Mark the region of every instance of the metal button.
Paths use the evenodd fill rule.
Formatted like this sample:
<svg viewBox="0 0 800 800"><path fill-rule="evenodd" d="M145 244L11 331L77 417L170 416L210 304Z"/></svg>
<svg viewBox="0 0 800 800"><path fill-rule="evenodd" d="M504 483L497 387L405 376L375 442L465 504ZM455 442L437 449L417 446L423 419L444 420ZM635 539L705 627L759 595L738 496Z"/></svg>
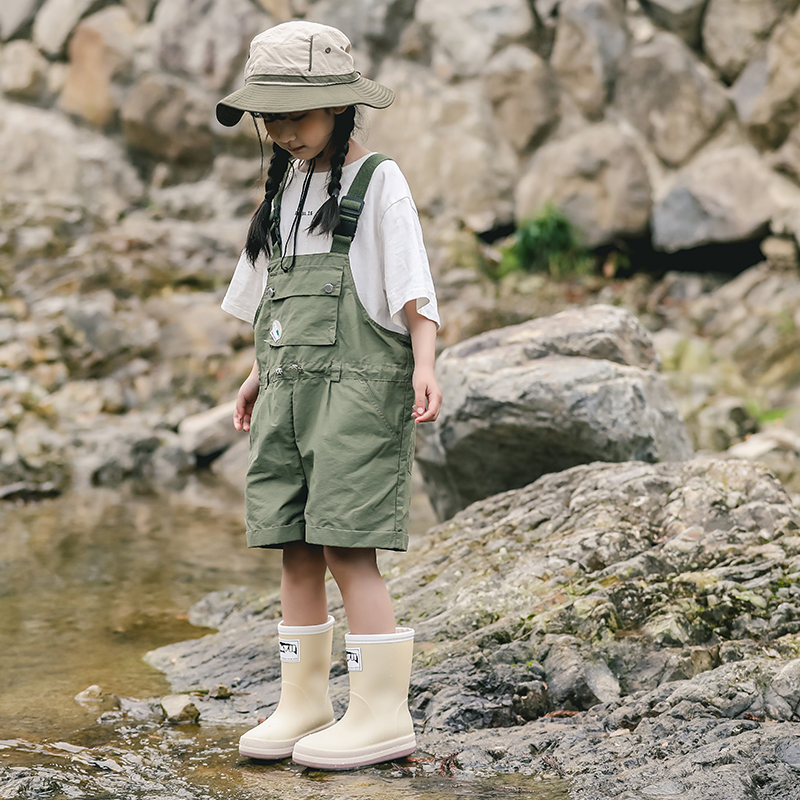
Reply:
<svg viewBox="0 0 800 800"><path fill-rule="evenodd" d="M289 367L294 370L298 373L298 374L303 372L303 367L297 364L293 364Z"/></svg>
<svg viewBox="0 0 800 800"><path fill-rule="evenodd" d="M281 377L283 374L283 368L279 367L278 366L275 370L275 374L277 377Z"/></svg>
<svg viewBox="0 0 800 800"><path fill-rule="evenodd" d="M268 287L267 289L267 293L268 297L272 298L274 296L275 292L274 288L272 287Z"/></svg>
<svg viewBox="0 0 800 800"><path fill-rule="evenodd" d="M324 291L329 294L333 292L334 287L331 283L327 283L324 287Z"/></svg>

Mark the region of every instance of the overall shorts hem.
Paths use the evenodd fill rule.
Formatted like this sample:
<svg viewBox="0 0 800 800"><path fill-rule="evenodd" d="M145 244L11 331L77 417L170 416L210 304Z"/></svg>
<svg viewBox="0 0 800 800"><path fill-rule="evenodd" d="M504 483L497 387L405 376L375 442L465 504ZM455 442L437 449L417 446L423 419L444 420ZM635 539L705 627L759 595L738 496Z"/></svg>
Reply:
<svg viewBox="0 0 800 800"><path fill-rule="evenodd" d="M303 541L305 538L306 526L304 522L285 525L246 530L246 539L248 548L271 547L279 547L285 543L296 541Z"/></svg>
<svg viewBox="0 0 800 800"><path fill-rule="evenodd" d="M408 547L408 534L404 531L390 531L350 530L325 527L315 527L310 525L306 527L305 541L310 544L349 548L370 548L400 551L406 551Z"/></svg>

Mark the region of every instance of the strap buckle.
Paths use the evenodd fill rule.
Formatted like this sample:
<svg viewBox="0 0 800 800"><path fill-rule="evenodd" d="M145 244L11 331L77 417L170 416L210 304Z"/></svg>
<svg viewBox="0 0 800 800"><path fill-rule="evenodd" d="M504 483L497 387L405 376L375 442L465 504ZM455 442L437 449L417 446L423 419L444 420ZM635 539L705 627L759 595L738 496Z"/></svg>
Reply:
<svg viewBox="0 0 800 800"><path fill-rule="evenodd" d="M356 232L359 218L364 206L364 200L348 196L344 196L340 202L340 220L334 234L344 236L353 240Z"/></svg>

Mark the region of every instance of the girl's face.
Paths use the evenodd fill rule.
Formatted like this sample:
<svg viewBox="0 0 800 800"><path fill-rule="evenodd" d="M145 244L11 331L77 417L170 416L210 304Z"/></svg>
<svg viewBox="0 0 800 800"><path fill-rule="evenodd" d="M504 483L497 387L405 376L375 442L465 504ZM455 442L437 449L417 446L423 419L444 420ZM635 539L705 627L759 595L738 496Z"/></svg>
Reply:
<svg viewBox="0 0 800 800"><path fill-rule="evenodd" d="M318 160L323 167L329 160L330 154L326 152L334 128L335 116L343 111L346 107L320 109L276 115L262 114L268 135L277 145L286 150L294 157L303 160L309 160L323 153Z"/></svg>

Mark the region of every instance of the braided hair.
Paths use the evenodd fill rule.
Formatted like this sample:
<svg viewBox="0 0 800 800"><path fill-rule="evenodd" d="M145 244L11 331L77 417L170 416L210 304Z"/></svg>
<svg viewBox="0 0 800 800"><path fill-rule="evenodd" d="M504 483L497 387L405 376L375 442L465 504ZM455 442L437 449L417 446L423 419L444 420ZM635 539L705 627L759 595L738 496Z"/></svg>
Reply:
<svg viewBox="0 0 800 800"><path fill-rule="evenodd" d="M309 227L308 231L332 234L340 221L339 205L342 171L346 157L349 151L349 141L355 127L356 115L356 106L349 106L340 114L336 115L330 141L333 151L330 161L330 168L327 186L328 198L318 210ZM273 152L268 168L264 199L252 217L248 232L245 250L250 264L253 266L262 251L269 257L272 252L272 246L270 226L273 200L277 194L290 163L290 153L273 143ZM256 114L251 114L259 136L263 164L263 147Z"/></svg>
<svg viewBox="0 0 800 800"><path fill-rule="evenodd" d="M355 126L356 107L351 105L340 114L336 115L334 126L330 141L334 151L331 156L329 176L327 187L328 198L318 210L308 228L309 232L315 232L332 234L340 222L339 203L339 196L341 188L342 171L346 157L349 151L349 142Z"/></svg>
<svg viewBox="0 0 800 800"><path fill-rule="evenodd" d="M270 233L270 222L273 201L278 191L289 166L290 160L289 152L279 147L273 143L273 151L268 168L264 199L253 215L248 232L245 249L250 264L254 266L259 254L263 252L269 257L272 252L272 245ZM262 170L263 168L263 148L260 130L256 121L256 115L252 114L253 119L258 135L262 158Z"/></svg>

